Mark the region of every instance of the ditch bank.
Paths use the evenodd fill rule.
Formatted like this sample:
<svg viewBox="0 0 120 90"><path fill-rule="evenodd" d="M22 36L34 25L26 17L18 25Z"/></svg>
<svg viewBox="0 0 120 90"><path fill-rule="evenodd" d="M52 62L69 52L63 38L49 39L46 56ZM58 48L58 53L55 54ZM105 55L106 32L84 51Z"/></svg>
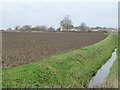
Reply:
<svg viewBox="0 0 120 90"><path fill-rule="evenodd" d="M97 43L87 47L82 48L82 49L69 52L54 56L51 57L42 61L35 62L28 65L25 65L10 69L5 69L3 68L2 80L2 84L3 88L83 88L88 84L91 79L99 69L108 59L113 51L116 46L117 48L117 35L113 34L110 34L107 38Z"/></svg>
<svg viewBox="0 0 120 90"><path fill-rule="evenodd" d="M118 86L118 57L117 57L113 65L112 66L112 67L108 76L107 77L103 86L103 88L118 88L119 84Z"/></svg>
<svg viewBox="0 0 120 90"><path fill-rule="evenodd" d="M104 65L102 65L102 66L97 72L95 76L93 77L88 85L88 88L102 88L104 86L105 80L109 74L110 72L110 70L115 61L117 57L117 55L116 48L113 53L112 54L112 55Z"/></svg>

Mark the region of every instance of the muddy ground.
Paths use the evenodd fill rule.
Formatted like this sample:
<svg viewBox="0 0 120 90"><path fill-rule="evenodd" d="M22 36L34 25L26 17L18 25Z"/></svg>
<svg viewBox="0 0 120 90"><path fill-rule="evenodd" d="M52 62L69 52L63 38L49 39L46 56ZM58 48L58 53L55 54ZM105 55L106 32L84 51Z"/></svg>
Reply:
<svg viewBox="0 0 120 90"><path fill-rule="evenodd" d="M4 68L7 68L16 67L16 66L28 64L34 61L42 60L49 57L50 56L57 54L74 50L79 49L86 46L90 45L104 39L106 36L104 33L100 32L81 32L82 33L78 32L40 32L42 33L36 32L3 32L2 35L2 63Z"/></svg>

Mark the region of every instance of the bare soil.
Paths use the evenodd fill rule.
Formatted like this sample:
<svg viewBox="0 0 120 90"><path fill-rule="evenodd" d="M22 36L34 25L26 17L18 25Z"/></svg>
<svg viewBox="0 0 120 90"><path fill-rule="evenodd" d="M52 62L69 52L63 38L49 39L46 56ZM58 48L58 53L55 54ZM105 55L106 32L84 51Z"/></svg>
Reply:
<svg viewBox="0 0 120 90"><path fill-rule="evenodd" d="M56 54L60 54L61 53L70 51L82 48L83 47L90 45L99 41L102 40L107 37L104 33L100 32L3 32L2 35L2 63L4 68L10 68L22 65L28 64L34 61L42 60Z"/></svg>

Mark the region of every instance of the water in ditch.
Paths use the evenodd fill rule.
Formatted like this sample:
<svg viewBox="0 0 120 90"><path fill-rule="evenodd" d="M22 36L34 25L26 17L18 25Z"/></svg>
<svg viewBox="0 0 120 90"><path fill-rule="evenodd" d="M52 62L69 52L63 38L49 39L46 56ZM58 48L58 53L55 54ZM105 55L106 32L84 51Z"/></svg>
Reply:
<svg viewBox="0 0 120 90"><path fill-rule="evenodd" d="M99 88L103 86L104 82L110 71L110 67L111 68L113 64L116 59L117 55L116 49L115 48L114 53L113 51L111 58L110 56L110 60L109 58L108 61L103 65L102 66L97 72L96 74L91 80L88 86L88 88Z"/></svg>

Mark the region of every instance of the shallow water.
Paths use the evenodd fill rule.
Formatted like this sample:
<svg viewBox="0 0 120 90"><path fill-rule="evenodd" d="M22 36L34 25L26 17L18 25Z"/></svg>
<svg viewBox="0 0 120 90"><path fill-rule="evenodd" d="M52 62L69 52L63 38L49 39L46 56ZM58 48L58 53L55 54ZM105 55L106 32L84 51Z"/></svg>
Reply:
<svg viewBox="0 0 120 90"><path fill-rule="evenodd" d="M108 75L110 71L110 67L111 68L113 64L116 59L117 55L116 48L112 54L112 55L110 59L108 59L108 61L103 65L102 66L98 71L96 74L91 80L88 86L88 88L97 88L98 87L99 88L103 86L105 79Z"/></svg>

